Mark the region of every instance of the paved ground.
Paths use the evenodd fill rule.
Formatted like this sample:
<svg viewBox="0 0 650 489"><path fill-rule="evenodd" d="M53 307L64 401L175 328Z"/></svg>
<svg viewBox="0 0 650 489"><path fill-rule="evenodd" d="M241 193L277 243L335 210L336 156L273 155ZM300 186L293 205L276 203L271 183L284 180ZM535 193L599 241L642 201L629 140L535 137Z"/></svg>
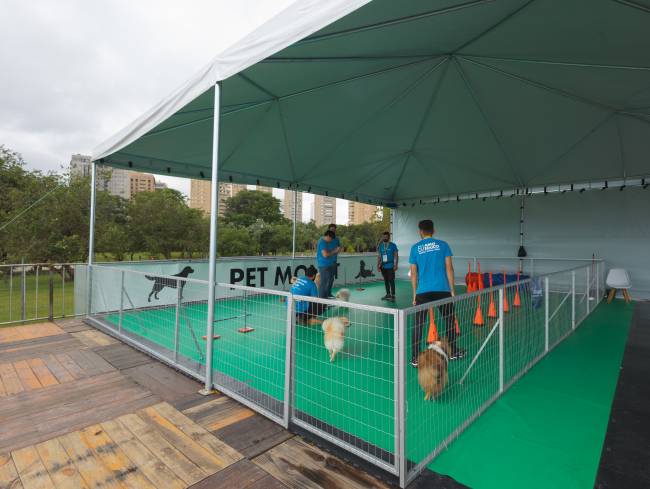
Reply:
<svg viewBox="0 0 650 489"><path fill-rule="evenodd" d="M315 446L223 395L200 396L198 383L77 320L0 329L0 488L201 488L239 489L310 488L387 488L391 486Z"/></svg>

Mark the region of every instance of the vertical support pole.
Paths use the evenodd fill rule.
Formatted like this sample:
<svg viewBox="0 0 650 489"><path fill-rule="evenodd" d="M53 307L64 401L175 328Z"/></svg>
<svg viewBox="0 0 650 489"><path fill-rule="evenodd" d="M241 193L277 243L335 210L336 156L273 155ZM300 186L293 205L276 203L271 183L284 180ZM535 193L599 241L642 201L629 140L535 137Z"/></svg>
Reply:
<svg viewBox="0 0 650 489"><path fill-rule="evenodd" d="M13 299L13 266L10 266L10 271L9 292L9 321L13 320L12 319L13 309L12 305Z"/></svg>
<svg viewBox="0 0 650 489"><path fill-rule="evenodd" d="M599 291L600 285L600 262L597 261L595 264L595 297L596 305L598 305L600 301L600 289Z"/></svg>
<svg viewBox="0 0 650 489"><path fill-rule="evenodd" d="M54 304L54 286L53 271L50 266L49 273L49 299L48 303L49 307L48 312L48 320L53 322L54 316L54 312L53 308Z"/></svg>
<svg viewBox="0 0 650 489"><path fill-rule="evenodd" d="M65 318L65 264L62 264L61 268L62 280L62 312L61 316Z"/></svg>
<svg viewBox="0 0 650 489"><path fill-rule="evenodd" d="M287 315L286 322L285 355L284 399L283 412L283 420L285 429L288 429L290 418L290 409L292 402L292 356L294 323L295 319L294 308L294 302L293 295L287 295Z"/></svg>
<svg viewBox="0 0 650 489"><path fill-rule="evenodd" d="M576 301L575 302L576 297L575 292L575 286L576 280L575 271L576 270L572 271L572 283L571 287L572 303L572 320L571 318L572 329L575 329L576 325L575 305Z"/></svg>
<svg viewBox="0 0 650 489"><path fill-rule="evenodd" d="M21 320L24 321L26 320L26 268L24 262L24 258L22 258L21 263L22 267L21 278Z"/></svg>
<svg viewBox="0 0 650 489"><path fill-rule="evenodd" d="M292 220L293 218L292 239L292 260L295 259L296 251L296 239L297 217L297 198L298 194L297 190L293 190L293 213Z"/></svg>
<svg viewBox="0 0 650 489"><path fill-rule="evenodd" d="M550 294L549 285L549 279L547 275L544 280L545 280L545 339L545 352L549 352L549 292Z"/></svg>
<svg viewBox="0 0 650 489"><path fill-rule="evenodd" d="M125 270L121 270L120 299L119 316L118 327L118 331L120 335L122 335L123 317L124 295Z"/></svg>
<svg viewBox="0 0 650 489"><path fill-rule="evenodd" d="M92 268L94 264L94 252L95 230L96 191L97 182L96 181L97 166L95 161L93 161L91 171L91 191L90 214L89 237L88 267L87 278L87 306L86 315L90 317L92 310Z"/></svg>
<svg viewBox="0 0 650 489"><path fill-rule="evenodd" d="M395 450L398 465L399 481L400 487L404 488L406 484L407 471L406 466L406 392L406 332L406 315L405 310L401 309L396 313L395 319L397 322L395 329L397 332L397 343L394 347L397 352L396 373L397 397L396 424L398 428L395 432L396 442Z"/></svg>
<svg viewBox="0 0 650 489"><path fill-rule="evenodd" d="M504 357L505 353L504 346L504 299L505 287L501 287L499 290L499 311L498 328L499 335L498 339L499 349L499 393L502 393L504 389Z"/></svg>
<svg viewBox="0 0 650 489"><path fill-rule="evenodd" d="M179 341L179 328L180 320L181 300L182 302L181 293L181 285L180 280L176 279L176 283L177 297L175 313L174 341L174 361L177 365L178 361ZM209 341L206 337L206 343Z"/></svg>
<svg viewBox="0 0 650 489"><path fill-rule="evenodd" d="M590 278L591 280L590 273L590 266L589 266L587 267L586 268L586 311L587 315L589 314L590 310L590 302L591 298L590 289Z"/></svg>
<svg viewBox="0 0 650 489"><path fill-rule="evenodd" d="M220 84L216 83L214 87L213 135L212 145L211 180L210 233L208 287L208 306L206 332L205 387L200 391L204 395L208 395L212 390L212 368L214 317L216 277L217 231L218 195L218 175L219 141L220 93Z"/></svg>
<svg viewBox="0 0 650 489"><path fill-rule="evenodd" d="M36 265L36 273L35 298L35 305L34 314L33 318L38 318L38 300L39 280L39 265Z"/></svg>

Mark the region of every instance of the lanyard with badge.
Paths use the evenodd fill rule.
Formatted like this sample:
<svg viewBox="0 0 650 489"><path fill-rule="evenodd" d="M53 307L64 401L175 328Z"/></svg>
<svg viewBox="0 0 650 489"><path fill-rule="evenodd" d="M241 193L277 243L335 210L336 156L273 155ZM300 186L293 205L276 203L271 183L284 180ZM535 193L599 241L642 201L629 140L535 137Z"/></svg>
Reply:
<svg viewBox="0 0 650 489"><path fill-rule="evenodd" d="M386 263L389 261L385 242L381 244L382 248L382 263Z"/></svg>

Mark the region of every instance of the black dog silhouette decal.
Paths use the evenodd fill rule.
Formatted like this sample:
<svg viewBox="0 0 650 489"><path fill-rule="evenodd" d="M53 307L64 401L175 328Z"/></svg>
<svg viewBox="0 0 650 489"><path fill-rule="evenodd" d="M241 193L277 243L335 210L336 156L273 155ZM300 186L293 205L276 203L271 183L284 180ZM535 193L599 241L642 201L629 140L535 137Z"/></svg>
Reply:
<svg viewBox="0 0 650 489"><path fill-rule="evenodd" d="M373 277L375 276L373 269L374 268L366 269L366 265L364 260L360 260L360 267L359 272L355 278L356 279L362 278Z"/></svg>
<svg viewBox="0 0 650 489"><path fill-rule="evenodd" d="M154 282L153 287L148 297L148 302L151 302L151 296L153 295L156 300L159 300L158 293L166 287L177 289L177 284L179 281L171 278L157 277L145 275L146 278ZM190 266L186 266L177 274L171 276L174 277L186 278L195 271ZM180 281L181 300L184 287L186 283L185 281Z"/></svg>

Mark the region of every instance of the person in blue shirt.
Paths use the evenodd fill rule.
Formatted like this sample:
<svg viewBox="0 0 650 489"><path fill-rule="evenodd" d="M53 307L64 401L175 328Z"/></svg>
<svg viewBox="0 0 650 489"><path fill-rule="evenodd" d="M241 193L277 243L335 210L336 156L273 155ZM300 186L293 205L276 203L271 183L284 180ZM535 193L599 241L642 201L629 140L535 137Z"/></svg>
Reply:
<svg viewBox="0 0 650 489"><path fill-rule="evenodd" d="M434 230L433 220L423 220L418 223L420 240L411 247L409 261L413 295L413 305L423 304L455 296L454 270L452 260L452 252L448 244L444 241L433 238ZM453 303L447 303L438 307L445 323L445 332L451 348L452 354L448 359L452 360L463 357L465 352L456 346L455 315ZM425 309L416 313L415 324L412 337L412 346L411 365L416 367L418 356L421 350L422 336L427 322L428 310Z"/></svg>
<svg viewBox="0 0 650 489"><path fill-rule="evenodd" d="M334 256L333 270L330 276L330 282L328 285L330 293L329 298L333 298L331 292L336 276L337 278L338 262L338 251ZM331 247L341 250L340 241L336 235L337 226L334 222L328 226L328 230L335 234L331 242Z"/></svg>
<svg viewBox="0 0 650 489"><path fill-rule="evenodd" d="M295 305L296 317L297 321L304 324L313 325L321 324L323 320L317 317L324 312L325 308L323 304L305 301L296 301ZM290 289L292 295L296 295L312 297L318 297L318 290L314 281L317 273L316 268L312 265L307 269L304 277L298 277Z"/></svg>
<svg viewBox="0 0 650 489"><path fill-rule="evenodd" d="M334 246L333 240L335 239L335 235L332 231L327 230L317 243L317 258L318 271L320 275L319 297L324 298L331 298L331 290L334 280L334 274L336 267L336 256L340 250L339 246Z"/></svg>
<svg viewBox="0 0 650 489"><path fill-rule="evenodd" d="M383 300L395 302L395 276L398 266L398 248L394 243L390 241L390 233L387 231L382 234L382 240L378 246L378 258L377 265L383 276L385 285L386 294L382 299Z"/></svg>

